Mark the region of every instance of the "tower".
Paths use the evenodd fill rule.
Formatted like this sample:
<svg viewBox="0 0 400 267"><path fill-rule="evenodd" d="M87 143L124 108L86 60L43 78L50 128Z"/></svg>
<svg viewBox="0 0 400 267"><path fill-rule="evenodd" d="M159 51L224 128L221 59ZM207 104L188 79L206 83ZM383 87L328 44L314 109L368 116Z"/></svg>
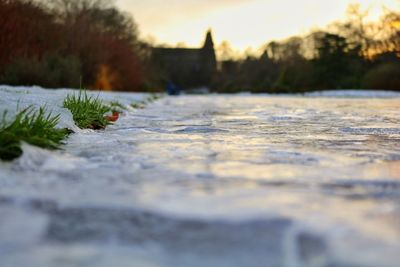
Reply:
<svg viewBox="0 0 400 267"><path fill-rule="evenodd" d="M202 71L201 75L205 85L211 85L212 79L216 71L217 67L216 55L215 52L211 28L207 32L204 44L201 50L201 60Z"/></svg>
<svg viewBox="0 0 400 267"><path fill-rule="evenodd" d="M214 50L214 44L213 40L212 33L211 29L209 29L206 34L206 38L203 46L203 49L208 50Z"/></svg>

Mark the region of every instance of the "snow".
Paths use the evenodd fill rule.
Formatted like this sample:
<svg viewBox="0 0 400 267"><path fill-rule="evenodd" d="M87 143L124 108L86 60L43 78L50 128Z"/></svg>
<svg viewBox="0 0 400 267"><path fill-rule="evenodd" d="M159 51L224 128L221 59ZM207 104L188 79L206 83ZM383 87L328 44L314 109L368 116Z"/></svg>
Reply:
<svg viewBox="0 0 400 267"><path fill-rule="evenodd" d="M80 130L71 135L62 151L47 151L25 144L23 157L10 163L0 162L0 266L74 266L142 266L147 267L196 266L251 266L327 266L399 266L400 240L400 94L391 92L355 91L351 93L338 91L301 96L241 95L222 95L167 97L150 104L143 110L130 109L122 115L118 122L102 131ZM62 108L62 100L71 90L48 90L37 88L0 86L0 110L15 112L17 107L46 105L55 113L62 113L60 127L75 127L68 112ZM118 101L125 105L147 99L147 94L92 92L105 101Z"/></svg>
<svg viewBox="0 0 400 267"><path fill-rule="evenodd" d="M4 85L0 85L0 115L7 109L7 118L12 119L17 112L31 106L35 108L46 107L47 111L52 113L54 115L61 114L59 125L60 128L68 128L76 131L80 131L78 127L74 124L71 113L67 109L63 108L63 101L68 94L79 94L78 90L65 89L49 90L37 86L33 87L13 87ZM128 106L132 103L139 102L146 99L146 94L140 94L118 93L118 94L107 92L88 91L88 95L94 97L94 98L99 97L105 101L105 103L109 103L115 101Z"/></svg>

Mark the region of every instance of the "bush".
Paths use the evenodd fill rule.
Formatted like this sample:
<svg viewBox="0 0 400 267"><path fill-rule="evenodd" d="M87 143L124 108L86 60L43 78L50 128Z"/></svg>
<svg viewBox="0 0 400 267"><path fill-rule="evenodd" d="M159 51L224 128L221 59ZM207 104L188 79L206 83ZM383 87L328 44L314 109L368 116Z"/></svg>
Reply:
<svg viewBox="0 0 400 267"><path fill-rule="evenodd" d="M39 1L27 0L0 0L0 72L4 72L4 67L11 63L16 58L28 58L41 57L47 52L54 51L63 44L63 30L60 29L60 25L55 21L56 17L45 10Z"/></svg>
<svg viewBox="0 0 400 267"><path fill-rule="evenodd" d="M369 71L365 74L363 81L364 87L368 89L377 89L396 90L400 91L400 63L382 63Z"/></svg>
<svg viewBox="0 0 400 267"><path fill-rule="evenodd" d="M137 90L143 82L143 75L137 27L133 19L129 14L119 11L110 1L96 0L56 0L52 1L20 0L0 0L0 51L7 51L0 54L0 83L15 85L39 85L52 88L67 87L78 87L82 78L83 83L87 88L124 90Z"/></svg>
<svg viewBox="0 0 400 267"><path fill-rule="evenodd" d="M38 85L49 88L56 88L65 87L74 88L79 86L81 74L81 68L80 61L76 57L70 56L62 57L60 54L46 54L41 60L33 59L21 58L14 60L11 64L6 67L4 72L0 79L1 84L2 83L13 85Z"/></svg>

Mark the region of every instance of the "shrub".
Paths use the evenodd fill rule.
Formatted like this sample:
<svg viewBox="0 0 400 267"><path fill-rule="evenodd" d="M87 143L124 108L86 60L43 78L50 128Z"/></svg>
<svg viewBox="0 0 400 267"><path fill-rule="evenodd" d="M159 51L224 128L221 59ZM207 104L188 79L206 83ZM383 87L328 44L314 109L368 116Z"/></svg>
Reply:
<svg viewBox="0 0 400 267"><path fill-rule="evenodd" d="M15 85L40 85L44 87L54 88L65 87L75 88L79 85L80 77L83 77L83 82L87 87L95 89L122 90L126 91L138 89L142 82L143 75L137 27L133 19L129 14L119 11L110 1L96 0L54 0L50 1L34 0L0 0L0 62L0 83Z"/></svg>
<svg viewBox="0 0 400 267"><path fill-rule="evenodd" d="M396 90L400 90L400 63L383 63L372 69L364 75L364 84L365 88L370 89L379 89Z"/></svg>
<svg viewBox="0 0 400 267"><path fill-rule="evenodd" d="M23 58L16 59L6 67L1 79L0 82L12 85L39 85L44 87L53 88L68 87L73 88L78 86L79 84L81 72L81 65L79 59L73 56L62 57L61 55L54 53L47 54L40 60L32 58L31 59Z"/></svg>
<svg viewBox="0 0 400 267"><path fill-rule="evenodd" d="M41 58L46 52L55 51L63 42L62 38L64 32L60 29L60 25L55 21L56 17L45 10L40 2L44 1L20 0L0 0L0 52L0 71L2 72L6 66L16 58L32 58L37 57Z"/></svg>

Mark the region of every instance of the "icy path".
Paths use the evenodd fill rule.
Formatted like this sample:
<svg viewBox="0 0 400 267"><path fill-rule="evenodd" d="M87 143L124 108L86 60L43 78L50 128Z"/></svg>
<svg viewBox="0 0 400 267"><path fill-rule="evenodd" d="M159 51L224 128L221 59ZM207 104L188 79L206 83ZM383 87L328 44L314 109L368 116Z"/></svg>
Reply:
<svg viewBox="0 0 400 267"><path fill-rule="evenodd" d="M0 163L0 267L76 267L129 266L142 267L300 267L304 266L339 267L397 267L400 259L400 98L353 98L345 98L310 97L230 96L188 96L162 99L144 109L128 112L116 124L101 132L81 131L71 136L63 152L49 152L26 146L22 158L12 163ZM145 96L113 94L108 97L127 103Z"/></svg>

